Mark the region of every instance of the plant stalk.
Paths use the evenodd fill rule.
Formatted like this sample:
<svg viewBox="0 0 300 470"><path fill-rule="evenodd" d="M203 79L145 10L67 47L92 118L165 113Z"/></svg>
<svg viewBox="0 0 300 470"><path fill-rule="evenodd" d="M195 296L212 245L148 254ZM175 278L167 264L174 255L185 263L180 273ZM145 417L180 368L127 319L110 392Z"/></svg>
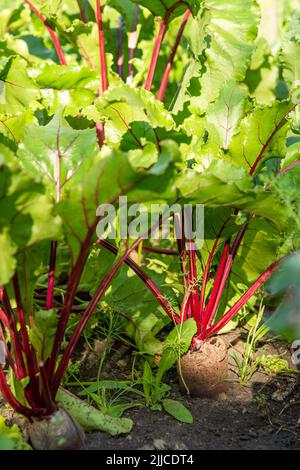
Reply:
<svg viewBox="0 0 300 470"><path fill-rule="evenodd" d="M129 36L129 45L128 43L129 49L129 58L128 73L127 82L130 83L132 82L134 72L133 65L131 62L134 57L137 41L137 29L138 19L139 9L139 5L136 5L133 26L132 30Z"/></svg>
<svg viewBox="0 0 300 470"><path fill-rule="evenodd" d="M41 14L37 8L28 0L24 0L25 3L29 6L32 11L44 24L48 31L58 56L61 65L67 65L67 64L61 45L57 35L53 29L49 24L45 16Z"/></svg>
<svg viewBox="0 0 300 470"><path fill-rule="evenodd" d="M101 87L98 88L98 95L102 96L104 92L108 89L108 75L106 59L104 33L102 15L101 2L100 0L96 0L96 19L98 28L99 50L100 63L101 83ZM96 129L98 140L99 146L101 149L104 144L105 140L105 127L103 122L97 122L96 125Z"/></svg>
<svg viewBox="0 0 300 470"><path fill-rule="evenodd" d="M37 417L42 415L45 413L45 409L35 408L30 408L26 407L19 402L14 396L11 391L7 383L6 379L5 374L1 365L0 366L0 386L1 392L6 400L14 410L23 415L29 418L33 417Z"/></svg>
<svg viewBox="0 0 300 470"><path fill-rule="evenodd" d="M173 66L176 54L180 43L187 23L191 14L191 10L187 10L182 21L179 31L177 35L175 43L173 47L167 64L165 69L159 90L157 96L158 101L163 101L166 91L171 70Z"/></svg>
<svg viewBox="0 0 300 470"><path fill-rule="evenodd" d="M160 221L133 243L131 247L124 253L114 265L111 270L107 273L102 281L84 313L72 336L64 353L54 377L52 390L54 394L56 394L70 359L83 331L92 315L96 309L99 302L114 278L123 264L133 251L136 250L140 243L144 240L146 236L155 231L169 217L161 218Z"/></svg>
<svg viewBox="0 0 300 470"><path fill-rule="evenodd" d="M40 396L38 392L37 382L36 378L34 362L33 358L36 355L30 345L29 339L22 302L21 295L17 273L13 277L13 284L16 302L17 306L18 320L19 320L22 339L22 343L25 354L27 365L28 373L30 380L30 390L32 393L33 403L36 405L40 403Z"/></svg>
<svg viewBox="0 0 300 470"><path fill-rule="evenodd" d="M160 23L158 34L156 39L154 48L147 77L144 88L149 91L151 89L156 69L159 55L163 40L166 33L170 18L172 14L178 7L182 6L187 5L185 1L179 1L170 8L167 11Z"/></svg>
<svg viewBox="0 0 300 470"><path fill-rule="evenodd" d="M199 339L204 340L214 335L220 331L241 309L249 300L262 286L278 268L282 260L281 260L272 264L254 283L247 291L246 293L242 295L240 299L236 302L234 306L230 308L228 312L218 321L211 327L205 331L202 332L198 337Z"/></svg>
<svg viewBox="0 0 300 470"><path fill-rule="evenodd" d="M118 73L121 79L123 79L124 71L123 69L124 65L123 45L123 21L122 17L119 18L118 31L118 63L117 61L118 69Z"/></svg>
<svg viewBox="0 0 300 470"><path fill-rule="evenodd" d="M7 326L12 341L17 370L19 379L23 379L27 375L22 353L23 349L19 339L18 333L13 311L5 288L3 286L0 290L0 301L2 302L4 311L6 315L7 322Z"/></svg>
<svg viewBox="0 0 300 470"><path fill-rule="evenodd" d="M180 318L166 298L165 298L160 290L156 284L152 280L131 258L126 258L125 262L140 278L143 281L153 294L158 302L162 307L172 321L180 321ZM117 255L118 249L113 245L109 242L105 240L99 240L98 243L116 255Z"/></svg>

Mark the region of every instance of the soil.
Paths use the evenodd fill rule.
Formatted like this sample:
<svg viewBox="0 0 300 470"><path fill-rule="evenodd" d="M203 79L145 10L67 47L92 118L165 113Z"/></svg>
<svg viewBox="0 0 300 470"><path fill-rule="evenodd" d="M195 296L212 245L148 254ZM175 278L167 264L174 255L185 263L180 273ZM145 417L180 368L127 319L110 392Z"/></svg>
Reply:
<svg viewBox="0 0 300 470"><path fill-rule="evenodd" d="M283 408L283 404L273 403L261 408L252 402L229 401L225 403L221 401L213 401L209 399L190 399L183 402L193 411L194 425L189 425L180 423L160 412L154 412L144 409L133 411L127 414L134 420L135 425L133 430L129 435L124 437L112 438L102 433L87 434L86 445L87 449L122 450L206 450L249 449L253 450L274 449L300 449L300 435L297 423L300 413L296 406L291 406L283 415L278 415Z"/></svg>
<svg viewBox="0 0 300 470"><path fill-rule="evenodd" d="M174 370L165 381L172 385L171 398L180 400L191 410L194 420L192 425L184 424L161 412L152 411L146 408L140 408L132 410L125 414L134 421L134 427L130 435L113 438L103 433L89 433L86 437L86 448L93 450L99 449L108 450L183 450L224 449L249 449L256 450L300 449L300 384L297 374L286 373L275 376L268 375L258 370L246 386L241 386L237 380L237 372L235 364L231 357L233 350L240 358L244 347L244 342L239 333L227 335L226 340L229 347L230 367L229 379L227 391L221 394L215 399L188 398L181 395L177 376ZM256 354L276 354L290 361L291 354L288 346L280 342L271 340L261 345ZM117 360L125 378L124 367L130 356L121 358Z"/></svg>

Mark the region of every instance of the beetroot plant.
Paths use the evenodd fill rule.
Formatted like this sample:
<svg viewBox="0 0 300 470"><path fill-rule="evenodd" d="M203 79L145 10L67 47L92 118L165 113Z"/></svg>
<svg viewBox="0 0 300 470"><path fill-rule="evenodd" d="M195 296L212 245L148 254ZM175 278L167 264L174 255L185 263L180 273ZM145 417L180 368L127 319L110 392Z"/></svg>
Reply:
<svg viewBox="0 0 300 470"><path fill-rule="evenodd" d="M2 85L1 124L3 132L1 142L1 244L3 255L1 263L0 294L1 352L0 382L2 395L12 407L31 421L30 435L34 446L44 448L72 448L81 444L81 433L73 419L58 405L57 394L65 371L83 330L97 307L100 300L125 259L139 245L138 241L133 243L102 279L96 275L100 284L92 295L79 285L86 269L96 235L98 204L114 204L121 195L128 195L134 202L157 197L157 188L166 184L167 188L160 192L163 198L176 193L171 181L175 171L172 154L166 149L167 160L161 167L160 158L143 171L136 171L123 151L113 148L98 152L104 141L104 124L99 122L87 124L82 116L83 106L91 105L97 96L103 94L107 84L100 2L95 4L95 22L86 26L84 21L74 18L74 26L85 32L95 28L99 39L97 48L100 57L101 81L98 71L76 64L76 54L72 65L68 66L56 29L55 22L50 13L52 7L47 5L42 9L27 0L6 8L7 43L2 43L1 81ZM31 54L31 44L22 35L39 29L41 25L48 32L61 65L55 65L49 61L41 62L34 54L43 56L46 48ZM131 420L116 420L104 417L100 421L100 428L114 434L130 431ZM62 346L71 314L78 310L82 314L62 353ZM155 103L153 111L159 122L169 121L168 114L159 103ZM70 58L74 47L73 33L65 31L61 37L68 36ZM25 59L19 54L18 45L25 44ZM15 22L20 39L13 36ZM63 396L64 407L71 402ZM91 423L91 410L86 411ZM11 40L13 44L11 50L8 44Z"/></svg>

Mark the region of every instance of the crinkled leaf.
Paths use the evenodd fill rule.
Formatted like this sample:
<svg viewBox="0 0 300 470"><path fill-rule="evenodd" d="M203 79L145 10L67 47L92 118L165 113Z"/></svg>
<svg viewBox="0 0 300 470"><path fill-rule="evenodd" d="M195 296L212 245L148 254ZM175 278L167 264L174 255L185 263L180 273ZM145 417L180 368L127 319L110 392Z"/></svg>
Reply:
<svg viewBox="0 0 300 470"><path fill-rule="evenodd" d="M35 119L33 111L31 109L27 109L22 112L18 112L13 115L0 115L0 132L4 135L9 139L16 143L21 141L24 138L25 128L30 125L34 123Z"/></svg>
<svg viewBox="0 0 300 470"><path fill-rule="evenodd" d="M31 450L30 445L26 442L22 433L19 427L15 424L10 427L6 425L4 417L0 416L0 450Z"/></svg>
<svg viewBox="0 0 300 470"><path fill-rule="evenodd" d="M242 279L248 283L253 282L274 262L278 259L278 250L281 242L277 236L279 232L269 223L261 219L254 219L250 224L239 250L237 257L234 264L232 276L237 282Z"/></svg>
<svg viewBox="0 0 300 470"><path fill-rule="evenodd" d="M184 70L182 79L178 87L178 91L171 104L172 111L175 115L182 111L186 102L190 100L191 94L188 90L192 79L199 77L200 73L200 65L198 61L194 58L192 58L189 63Z"/></svg>
<svg viewBox="0 0 300 470"><path fill-rule="evenodd" d="M174 168L171 160L167 166L164 173L157 176L151 174L151 168L147 171L136 172L131 166L127 155L118 151L111 151L107 149L102 155L96 156L94 160L90 160L90 169L79 168L74 182L64 186L62 192L62 202L58 205L58 210L64 221L68 240L73 254L77 253L85 237L90 234L91 238L97 236L95 232L97 223L96 211L99 206L109 204L118 205L120 196L127 196L129 204L149 201L170 199L175 201L176 195L176 190L174 182Z"/></svg>
<svg viewBox="0 0 300 470"><path fill-rule="evenodd" d="M300 74L299 56L300 52L300 14L294 13L287 25L287 30L284 37L282 46L281 59L284 67L283 74L285 80L289 87L297 83L299 86Z"/></svg>
<svg viewBox="0 0 300 470"><path fill-rule="evenodd" d="M71 66L51 65L46 65L41 69L41 73L34 78L40 88L44 104L50 115L62 108L65 115L78 115L81 110L92 103L96 96L96 90L89 89L88 86L96 81L97 74L86 67Z"/></svg>
<svg viewBox="0 0 300 470"><path fill-rule="evenodd" d="M253 187L251 179L244 169L236 167L225 161L219 160L213 160L205 172L199 172L189 169L182 173L177 180L177 185L180 191L185 198L192 199L200 204L205 204L210 206L232 204L242 202Z"/></svg>
<svg viewBox="0 0 300 470"><path fill-rule="evenodd" d="M86 67L72 66L74 65L65 66L50 64L52 65L44 64L39 73L35 76L35 80L38 85L42 88L48 88L60 90L70 89L77 88L84 88L88 84L92 82L97 79L97 74L93 71Z"/></svg>
<svg viewBox="0 0 300 470"><path fill-rule="evenodd" d="M300 67L298 58L300 53L300 11L294 13L287 25L287 29L283 41L281 55L281 60L283 68L283 77L287 85L293 100L293 103L299 103L300 93ZM294 112L294 127L299 131L300 114L299 105Z"/></svg>
<svg viewBox="0 0 300 470"><path fill-rule="evenodd" d="M142 168L148 168L158 161L158 150L156 145L152 143L149 143L142 148L129 151L128 156L129 154L129 161L132 167L137 169Z"/></svg>
<svg viewBox="0 0 300 470"><path fill-rule="evenodd" d="M20 111L24 111L24 108L37 109L37 100L39 97L39 91L33 80L29 78L25 61L19 57L12 57L9 59L2 59L0 63L0 113L12 113Z"/></svg>
<svg viewBox="0 0 300 470"><path fill-rule="evenodd" d="M197 171L188 169L181 173L177 180L177 186L184 198L189 201L198 204L203 204L209 207L231 206L233 208L240 208L266 218L282 228L286 222L286 211L285 207L277 204L277 196L268 191L261 186L256 186L253 180L245 169L231 164L227 161L220 159L211 159L210 163L204 170L201 168Z"/></svg>
<svg viewBox="0 0 300 470"><path fill-rule="evenodd" d="M132 89L129 85L113 86L100 98L96 102L96 106L87 107L84 112L89 119L96 121L103 120L107 121L106 129L108 139L113 143L119 142L123 135L128 131L128 127L134 122L145 122L150 124L153 128L162 127L168 130L174 129L175 124L171 115L164 107L162 103L155 99L152 93L142 89Z"/></svg>
<svg viewBox="0 0 300 470"><path fill-rule="evenodd" d="M234 81L229 81L224 84L221 89L219 98L209 109L206 116L208 122L214 125L219 136L220 140L220 145L225 149L227 149L233 136L237 133L239 124L242 117L243 117L245 108L246 92L240 88L238 86Z"/></svg>
<svg viewBox="0 0 300 470"><path fill-rule="evenodd" d="M261 107L257 107L252 111L242 120L239 133L233 138L229 146L230 153L234 162L240 166L250 169L261 152L274 131L291 106L290 103L277 103L271 106ZM265 150L262 161L264 161L269 158L280 158L284 157L286 150L286 142L287 126L283 125L274 136Z"/></svg>
<svg viewBox="0 0 300 470"><path fill-rule="evenodd" d="M98 148L94 129L80 130L73 130L59 112L58 112L50 122L45 126L37 126L39 125L28 126L25 130L25 137L19 149L18 156L25 169L33 175L43 180L49 189L50 194L54 198L60 199L59 193L62 189L74 184L81 177L78 174L79 169L83 172L91 167L94 158L98 153Z"/></svg>
<svg viewBox="0 0 300 470"><path fill-rule="evenodd" d="M2 282L7 282L8 278L13 272L15 263L12 258L13 254L44 240L56 239L60 233L60 221L59 217L53 214L53 207L48 197L44 194L45 190L42 184L35 181L18 170L10 170L5 164L0 173L0 224L1 242L6 255L2 257L3 263L1 275Z"/></svg>
<svg viewBox="0 0 300 470"><path fill-rule="evenodd" d="M201 91L200 97L194 97L192 101L193 109L197 109L201 112L207 109L209 103L214 100L218 96L220 88L225 80L231 80L242 81L245 77L254 48L254 41L256 37L259 17L257 4L255 0L246 0L242 2L239 0L204 0L204 15L198 19L199 36L203 34L203 27L207 38L207 46L205 50L205 70L200 79Z"/></svg>

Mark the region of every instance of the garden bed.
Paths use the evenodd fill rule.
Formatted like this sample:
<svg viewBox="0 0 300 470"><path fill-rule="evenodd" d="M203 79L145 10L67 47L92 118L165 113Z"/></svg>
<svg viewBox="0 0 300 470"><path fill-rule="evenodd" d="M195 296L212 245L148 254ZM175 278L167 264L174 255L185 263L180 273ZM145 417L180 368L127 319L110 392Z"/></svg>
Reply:
<svg viewBox="0 0 300 470"><path fill-rule="evenodd" d="M255 450L270 449L300 449L299 406L293 406L294 400L299 400L299 387L291 395L288 400L290 406L283 415L278 416L288 402L277 402L270 400L270 395L265 392L260 395L259 403L241 399L222 401L194 398L184 400L185 405L193 410L194 424L190 425L177 422L166 414L151 411L146 409L136 410L129 413L135 424L132 432L128 436L112 438L102 433L93 433L87 434L86 445L87 449L122 450L136 450L140 449L153 450L239 449L251 449Z"/></svg>
<svg viewBox="0 0 300 470"><path fill-rule="evenodd" d="M194 420L193 424L185 424L177 421L163 412L158 412L143 408L131 410L127 414L134 422L134 427L130 434L114 438L102 433L88 433L86 439L86 449L123 450L179 450L214 449L300 449L300 385L297 374L287 373L275 375L269 375L260 369L255 372L247 385L241 386L238 382L238 371L232 356L233 351L241 357L245 346L244 338L245 334L244 329L224 336L229 345L230 371L227 391L216 399L184 398L179 389L178 378L174 369L169 373L166 381L172 386L171 398L182 401L186 407L192 411ZM108 367L105 368L105 379L120 377L124 380L131 376L130 361L130 353L128 349L123 357L113 355L107 359ZM263 353L281 357L287 360L292 369L291 354L287 344L270 337L261 343L256 352L257 356ZM89 374L93 374L93 363L97 361L96 354L85 359L90 366Z"/></svg>
<svg viewBox="0 0 300 470"><path fill-rule="evenodd" d="M214 399L184 397L180 391L177 373L175 368L168 372L165 380L171 387L170 398L181 401L193 414L193 425L179 422L162 411L154 411L145 407L130 409L125 415L134 421L132 432L113 438L104 432L90 432L86 434L85 449L96 450L179 450L224 449L300 449L300 384L297 374L289 373L271 375L258 368L246 385L240 385L238 369L232 356L235 352L241 360L245 346L245 330L241 329L223 336L229 348L229 375L227 390ZM112 348L105 362L101 378L107 380L130 380L132 373L132 351L124 346L112 342ZM76 358L80 367L81 381L94 381L97 375L99 362L102 353L101 340L96 339L92 350L81 347L77 352ZM286 359L292 367L289 345L270 337L260 343L255 355L267 354ZM11 423L22 424L22 419L3 406L2 413ZM121 402L134 400L130 394L122 397ZM71 387L72 392L80 394L81 387Z"/></svg>

